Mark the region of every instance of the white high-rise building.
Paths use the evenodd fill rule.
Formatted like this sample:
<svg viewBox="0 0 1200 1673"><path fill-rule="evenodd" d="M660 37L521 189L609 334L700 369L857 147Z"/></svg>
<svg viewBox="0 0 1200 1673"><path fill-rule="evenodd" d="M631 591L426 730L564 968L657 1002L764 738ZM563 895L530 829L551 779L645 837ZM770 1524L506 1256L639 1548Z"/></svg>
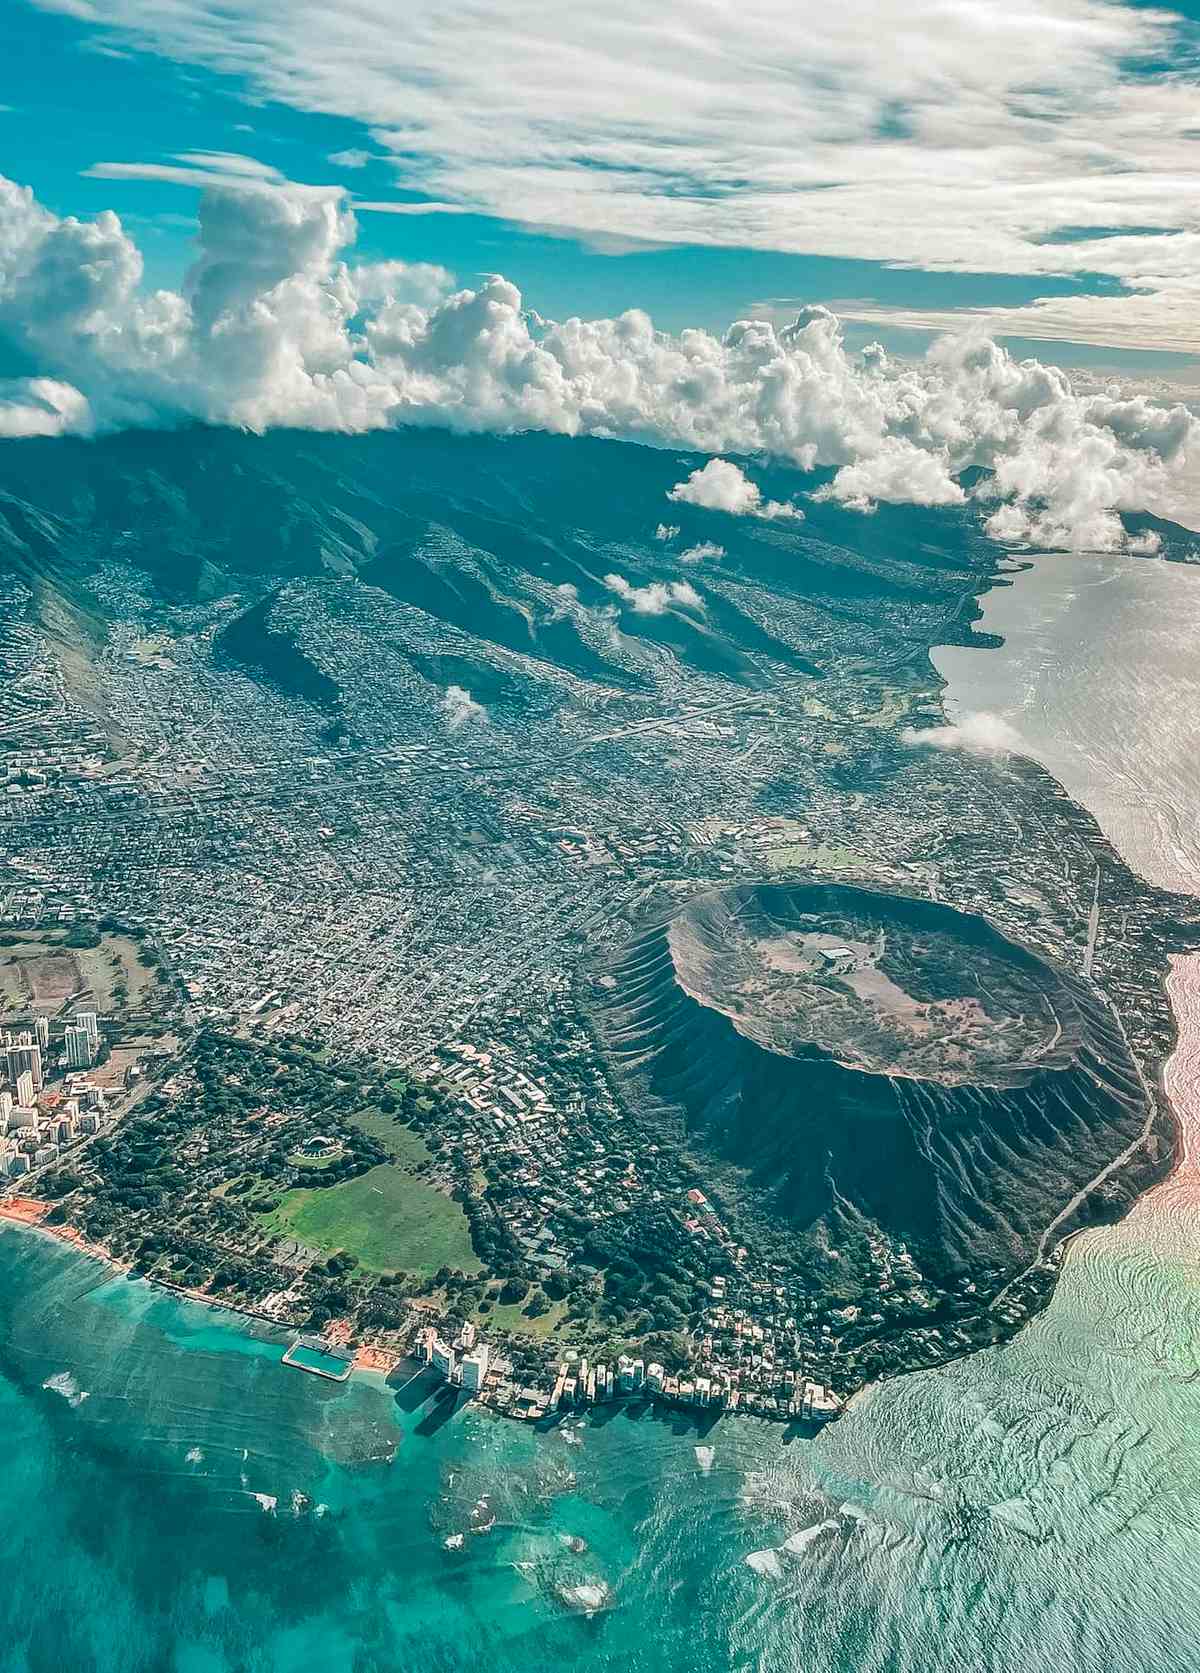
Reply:
<svg viewBox="0 0 1200 1673"><path fill-rule="evenodd" d="M438 1339L433 1343L430 1362L435 1370L448 1381L456 1381L457 1362L454 1349Z"/></svg>
<svg viewBox="0 0 1200 1673"><path fill-rule="evenodd" d="M14 1104L13 1093L3 1090L0 1094L0 1132L7 1132L9 1125Z"/></svg>
<svg viewBox="0 0 1200 1673"><path fill-rule="evenodd" d="M490 1354L489 1346L481 1344L472 1351L463 1356L461 1362L461 1379L464 1392L477 1393L483 1388L488 1373Z"/></svg>
<svg viewBox="0 0 1200 1673"><path fill-rule="evenodd" d="M32 1072L27 1069L19 1074L16 1081L16 1099L18 1104L25 1106L33 1106L37 1090Z"/></svg>
<svg viewBox="0 0 1200 1673"><path fill-rule="evenodd" d="M93 1048L93 1052L98 1051L99 1045L99 1034L97 1012L76 1012L74 1020L76 1025L86 1029Z"/></svg>
<svg viewBox="0 0 1200 1673"><path fill-rule="evenodd" d="M49 1018L45 1016L38 1016L35 1021L35 1034L36 1042L41 1050L45 1052L49 1046L50 1030Z"/></svg>
<svg viewBox="0 0 1200 1673"><path fill-rule="evenodd" d="M56 1145L63 1146L70 1143L75 1134L76 1123L74 1117L64 1111L53 1116L47 1124L46 1130L50 1140Z"/></svg>
<svg viewBox="0 0 1200 1673"><path fill-rule="evenodd" d="M94 1050L92 1038L86 1027L77 1024L68 1026L65 1032L65 1044L68 1068L73 1069L85 1069L91 1066L94 1059Z"/></svg>

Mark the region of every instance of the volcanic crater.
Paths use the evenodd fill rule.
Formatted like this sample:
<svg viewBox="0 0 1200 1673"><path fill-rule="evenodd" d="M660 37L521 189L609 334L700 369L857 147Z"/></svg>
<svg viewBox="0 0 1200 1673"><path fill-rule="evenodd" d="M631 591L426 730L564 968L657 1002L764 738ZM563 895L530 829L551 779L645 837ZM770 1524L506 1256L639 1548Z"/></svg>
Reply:
<svg viewBox="0 0 1200 1673"><path fill-rule="evenodd" d="M598 1022L619 1078L641 1117L694 1156L722 1196L780 1234L789 1250L837 1300L874 1305L880 1274L898 1252L914 1260L933 1295L979 1280L978 1293L993 1292L1042 1254L1048 1227L1058 1236L1101 1209L1090 1189L1146 1129L1149 1097L1113 1013L1094 987L1007 938L984 918L929 900L834 883L747 883L701 894L626 946L613 965ZM1127 1165L1104 1181L1106 1216L1132 1198L1152 1164L1136 1150Z"/></svg>

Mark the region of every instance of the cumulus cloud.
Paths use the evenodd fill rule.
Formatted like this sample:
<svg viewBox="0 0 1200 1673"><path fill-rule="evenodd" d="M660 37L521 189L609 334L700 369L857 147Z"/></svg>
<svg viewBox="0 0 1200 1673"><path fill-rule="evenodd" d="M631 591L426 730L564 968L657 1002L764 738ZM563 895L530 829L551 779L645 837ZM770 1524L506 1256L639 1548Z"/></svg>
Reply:
<svg viewBox="0 0 1200 1673"><path fill-rule="evenodd" d="M673 500L737 515L794 520L796 508L769 500L724 453L768 456L806 471L821 465L831 474L820 496L864 512L881 502L974 508L997 540L1064 548L1145 551L1153 538L1141 534L1132 548L1121 514L1141 511L1189 522L1200 508L1200 423L1189 410L1109 387L1076 390L1066 374L976 336L939 340L920 361L892 361L878 346L853 355L829 309L807 307L784 329L762 320L737 321L722 337L699 329L665 335L638 309L613 319L549 321L524 308L518 288L499 274L457 291L445 270L426 264L347 262L356 222L341 189L281 185L248 172L201 194L197 257L179 292L144 287L140 252L114 213L86 221L54 216L21 187L0 178L0 330L37 376L7 397L9 433L79 432L198 419L260 430L276 425L357 432L402 424L505 433L529 430L620 438L715 455L669 491ZM969 493L962 483L968 469L983 473Z"/></svg>
<svg viewBox="0 0 1200 1673"><path fill-rule="evenodd" d="M704 541L695 544L683 550L679 554L680 562L691 563L707 560L719 560L725 556L725 548L715 542Z"/></svg>
<svg viewBox="0 0 1200 1673"><path fill-rule="evenodd" d="M685 582L652 582L637 587L619 574L611 573L604 576L604 585L637 614L662 615L675 605L694 612L704 612L704 602L694 587Z"/></svg>
<svg viewBox="0 0 1200 1673"><path fill-rule="evenodd" d="M487 717L486 707L473 698L466 688L456 684L447 687L442 699L441 706L449 730L453 732L458 730L471 721L486 721Z"/></svg>
<svg viewBox="0 0 1200 1673"><path fill-rule="evenodd" d="M454 288L454 276L448 269L433 263L412 263L396 260L356 265L350 269L349 278L359 311L380 310L398 303L415 303L429 305L441 299Z"/></svg>
<svg viewBox="0 0 1200 1673"><path fill-rule="evenodd" d="M664 542L669 542L679 535L681 528L677 525L670 525L659 522L655 531L655 539Z"/></svg>
<svg viewBox="0 0 1200 1673"><path fill-rule="evenodd" d="M766 520L803 517L803 511L789 503L763 499L760 488L746 477L740 467L730 461L715 457L690 474L688 478L668 491L668 499L739 516L746 515Z"/></svg>
<svg viewBox="0 0 1200 1673"><path fill-rule="evenodd" d="M1019 735L1013 726L1002 715L980 711L966 714L956 723L925 729L908 728L902 734L902 741L911 747L930 747L942 750L960 750L983 755L1017 753L1022 747Z"/></svg>

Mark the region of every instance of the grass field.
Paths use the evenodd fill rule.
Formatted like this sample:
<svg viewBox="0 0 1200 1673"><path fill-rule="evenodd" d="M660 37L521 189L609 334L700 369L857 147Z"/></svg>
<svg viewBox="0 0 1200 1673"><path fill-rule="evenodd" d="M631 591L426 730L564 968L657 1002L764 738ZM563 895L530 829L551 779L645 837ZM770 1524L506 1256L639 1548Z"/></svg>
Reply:
<svg viewBox="0 0 1200 1673"><path fill-rule="evenodd" d="M556 1328L566 1315L567 1305L565 1299L552 1303L547 1312L535 1317L528 1317L523 1310L525 1302L510 1304L494 1304L488 1312L474 1314L475 1322L483 1329L500 1329L522 1333L536 1340L545 1340Z"/></svg>
<svg viewBox="0 0 1200 1673"><path fill-rule="evenodd" d="M443 1266L472 1273L482 1270L471 1244L468 1223L460 1205L397 1165L382 1164L353 1179L325 1188L289 1190L268 1219L269 1228L319 1250L353 1254L364 1268L378 1272L404 1271L431 1275Z"/></svg>
<svg viewBox="0 0 1200 1673"><path fill-rule="evenodd" d="M371 1105L353 1113L350 1118L353 1124L378 1142L388 1153L391 1158L403 1166L414 1168L431 1160L431 1155L419 1133L403 1125L391 1116Z"/></svg>

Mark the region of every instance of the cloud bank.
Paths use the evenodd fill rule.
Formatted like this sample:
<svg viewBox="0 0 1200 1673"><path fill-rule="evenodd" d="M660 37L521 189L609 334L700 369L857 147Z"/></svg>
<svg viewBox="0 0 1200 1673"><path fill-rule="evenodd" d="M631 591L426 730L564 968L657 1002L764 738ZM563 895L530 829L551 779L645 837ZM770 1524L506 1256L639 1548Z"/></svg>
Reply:
<svg viewBox="0 0 1200 1673"><path fill-rule="evenodd" d="M990 534L1007 542L1105 550L1130 547L1120 513L1146 511L1188 522L1196 505L1197 421L1187 409L1108 389L1076 392L1066 374L976 337L943 339L918 362L893 362L878 346L851 355L833 313L813 306L782 330L763 320L737 322L721 337L699 329L668 336L636 309L613 319L548 321L524 309L518 288L498 275L471 289L449 290L449 274L428 265L352 262L355 219L340 190L281 185L247 174L202 192L197 256L180 292L145 289L138 247L111 211L87 221L53 216L23 188L0 178L0 331L37 376L4 385L0 400L5 434L60 434L197 419L260 430L279 425L357 432L403 424L506 433L530 430L621 438L714 454L764 455L831 474L820 496L864 512L881 502L957 506L979 497ZM728 459L714 458L671 491L677 501L755 517L788 515ZM961 476L975 466L986 472L981 489L967 490Z"/></svg>
<svg viewBox="0 0 1200 1673"><path fill-rule="evenodd" d="M814 12L785 0L666 0L650 9L640 0L556 8L550 29L542 0L362 0L339 7L336 31L318 0L39 0L46 9L68 10L96 42L144 49L237 78L254 97L360 122L406 194L601 239L773 249L946 271L1087 277L1093 295L1035 304L1030 331L1150 347L1196 350L1200 315L1200 209L1197 196L1197 32L1193 9L1078 0L933 0L920 8L873 0Z"/></svg>

